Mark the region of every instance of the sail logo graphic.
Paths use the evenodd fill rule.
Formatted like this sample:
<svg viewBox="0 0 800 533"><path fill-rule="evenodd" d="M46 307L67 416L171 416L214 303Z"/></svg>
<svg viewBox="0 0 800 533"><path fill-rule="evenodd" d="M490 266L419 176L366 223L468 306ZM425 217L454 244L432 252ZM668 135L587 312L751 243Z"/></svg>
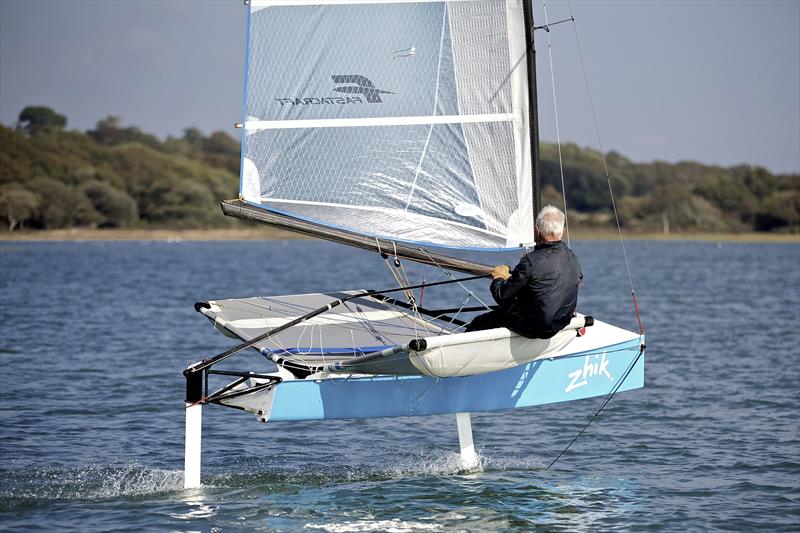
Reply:
<svg viewBox="0 0 800 533"><path fill-rule="evenodd" d="M608 370L608 361L606 357L606 352L602 352L602 358L595 354L592 359L588 354L584 358L583 367L567 374L571 381L564 390L565 394L588 384L590 378L603 375L609 380L613 379Z"/></svg>
<svg viewBox="0 0 800 533"><path fill-rule="evenodd" d="M353 74L345 75L331 75L332 81L339 86L333 88L334 93L335 92L361 96L304 97L286 98L274 98L281 106L288 105L294 106L301 105L318 105L333 104L344 105L348 104L379 103L384 103L380 94L396 94L396 93L376 88L371 80L364 76Z"/></svg>
<svg viewBox="0 0 800 533"><path fill-rule="evenodd" d="M368 103L382 103L382 99L380 98L380 94L396 94L391 92L375 88L372 81L363 76L357 75L332 75L333 82L337 84L354 84L346 86L333 88L334 92L351 93L359 93L364 95Z"/></svg>

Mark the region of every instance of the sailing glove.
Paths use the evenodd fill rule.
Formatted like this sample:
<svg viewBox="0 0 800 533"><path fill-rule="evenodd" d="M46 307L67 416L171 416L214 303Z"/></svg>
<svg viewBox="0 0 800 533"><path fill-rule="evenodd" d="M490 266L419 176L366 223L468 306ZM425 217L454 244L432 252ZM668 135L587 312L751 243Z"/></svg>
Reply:
<svg viewBox="0 0 800 533"><path fill-rule="evenodd" d="M493 279L499 279L507 280L510 276L510 267L507 265L499 265L494 267L491 273Z"/></svg>

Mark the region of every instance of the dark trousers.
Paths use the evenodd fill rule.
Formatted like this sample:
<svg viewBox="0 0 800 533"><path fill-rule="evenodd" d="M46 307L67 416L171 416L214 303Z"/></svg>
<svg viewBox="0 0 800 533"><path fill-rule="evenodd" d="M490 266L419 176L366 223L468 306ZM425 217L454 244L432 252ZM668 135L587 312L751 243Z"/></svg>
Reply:
<svg viewBox="0 0 800 533"><path fill-rule="evenodd" d="M508 318L505 314L498 310L493 310L477 316L466 326L465 332L485 330L504 327L508 327Z"/></svg>
<svg viewBox="0 0 800 533"><path fill-rule="evenodd" d="M476 316L466 327L465 332L485 330L504 327L518 334L528 338L550 338L557 332L553 331L537 331L526 328L522 328L508 315L499 310L495 310Z"/></svg>

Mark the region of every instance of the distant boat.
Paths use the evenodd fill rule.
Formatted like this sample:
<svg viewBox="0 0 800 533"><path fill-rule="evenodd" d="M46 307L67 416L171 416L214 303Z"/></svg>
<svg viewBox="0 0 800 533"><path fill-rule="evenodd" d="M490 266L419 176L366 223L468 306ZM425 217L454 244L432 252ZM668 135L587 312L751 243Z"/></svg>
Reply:
<svg viewBox="0 0 800 533"><path fill-rule="evenodd" d="M251 0L248 7L247 56L243 110L240 198L222 203L223 213L378 253L396 277L397 288L261 297L200 302L195 307L222 333L243 343L186 369L187 394L186 487L199 486L201 405L212 403L252 412L261 422L429 415L456 412L463 460L466 467L476 464L468 413L564 402L644 386L644 335L579 315L551 339L528 339L503 328L465 333L462 313L489 309L466 288L462 305L449 309L425 308L422 291L487 276L491 267L464 258L466 252L491 257L492 252L523 251L534 245L534 214L539 211L538 134L532 11L529 2L518 0L476 1L336 0L296 1ZM214 365L251 348L277 365L275 373L221 371ZM409 283L401 259L434 266L442 277L435 283ZM297 273L298 277L312 277L317 268L337 269L323 258ZM207 383L221 377L233 380L213 391ZM292 265L279 257L267 260ZM452 272L469 274L458 279Z"/></svg>

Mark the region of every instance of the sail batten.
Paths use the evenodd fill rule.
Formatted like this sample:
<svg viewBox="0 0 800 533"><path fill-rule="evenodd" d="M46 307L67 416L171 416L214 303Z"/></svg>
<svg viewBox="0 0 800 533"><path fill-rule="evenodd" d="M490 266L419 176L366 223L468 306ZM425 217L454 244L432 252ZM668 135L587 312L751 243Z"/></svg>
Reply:
<svg viewBox="0 0 800 533"><path fill-rule="evenodd" d="M361 4L392 4L415 3L440 3L444 0L249 0L250 5L255 9L267 7L284 6L311 5L315 5L319 6L324 5ZM474 1L476 0L449 0L450 3L462 1L463 2Z"/></svg>
<svg viewBox="0 0 800 533"><path fill-rule="evenodd" d="M425 247L488 250L512 249L533 243L531 144L529 131L527 42L522 0L356 1L281 2L265 0L251 3L247 87L240 195L250 207L310 222L321 231L326 227L365 237Z"/></svg>
<svg viewBox="0 0 800 533"><path fill-rule="evenodd" d="M489 122L509 122L515 120L515 115L508 113L502 114L450 115L436 115L405 117L356 118L309 120L296 119L292 120L278 120L268 121L252 120L245 122L244 126L247 130L254 131L266 129L320 128L327 127L353 127L376 126L426 125L437 124L455 124Z"/></svg>

